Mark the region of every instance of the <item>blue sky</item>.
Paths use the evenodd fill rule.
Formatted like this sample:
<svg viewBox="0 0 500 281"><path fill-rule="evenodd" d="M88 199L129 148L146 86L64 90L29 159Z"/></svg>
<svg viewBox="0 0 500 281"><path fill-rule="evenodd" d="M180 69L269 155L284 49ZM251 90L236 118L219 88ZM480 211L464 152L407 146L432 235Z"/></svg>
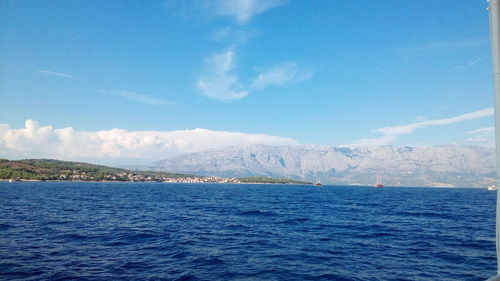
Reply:
<svg viewBox="0 0 500 281"><path fill-rule="evenodd" d="M7 1L0 2L0 95L2 107L0 114L0 158L47 157L69 159L93 159L99 162L147 161L223 146L255 143L274 144L376 145L406 145L419 146L448 144L493 146L493 103L487 2L467 0L373 1L223 0L107 1Z"/></svg>

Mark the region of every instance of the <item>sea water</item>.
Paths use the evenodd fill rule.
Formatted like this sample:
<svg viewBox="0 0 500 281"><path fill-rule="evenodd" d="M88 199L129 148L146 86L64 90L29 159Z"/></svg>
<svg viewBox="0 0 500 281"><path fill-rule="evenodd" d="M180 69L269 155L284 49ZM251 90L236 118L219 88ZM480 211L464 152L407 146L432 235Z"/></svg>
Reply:
<svg viewBox="0 0 500 281"><path fill-rule="evenodd" d="M495 241L495 192L482 189L390 188L331 186L199 184L127 183L21 182L10 183L4 182L0 184L0 280L298 280L483 280L496 274Z"/></svg>

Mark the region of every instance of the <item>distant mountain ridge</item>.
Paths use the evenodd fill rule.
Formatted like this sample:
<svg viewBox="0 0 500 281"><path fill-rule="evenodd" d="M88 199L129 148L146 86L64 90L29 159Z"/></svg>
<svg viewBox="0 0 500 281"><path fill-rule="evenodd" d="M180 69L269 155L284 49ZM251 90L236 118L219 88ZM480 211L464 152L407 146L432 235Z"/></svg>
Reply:
<svg viewBox="0 0 500 281"><path fill-rule="evenodd" d="M158 171L168 171L180 173L191 173L229 177L264 176L289 178L314 182L319 178L322 183L333 184L366 185L374 185L377 175L381 175L384 184L394 186L430 186L483 187L493 184L496 176L495 165L495 152L494 148L456 146L452 145L425 147L390 146L354 148L310 145L304 146L277 146L252 145L246 146L231 147L210 151L183 155L153 163L151 169Z"/></svg>

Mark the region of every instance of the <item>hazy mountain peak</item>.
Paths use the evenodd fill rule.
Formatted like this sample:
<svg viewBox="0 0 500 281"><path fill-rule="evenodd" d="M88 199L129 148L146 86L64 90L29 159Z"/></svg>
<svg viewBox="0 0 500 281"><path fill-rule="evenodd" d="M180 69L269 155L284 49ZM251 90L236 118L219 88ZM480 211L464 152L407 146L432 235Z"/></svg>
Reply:
<svg viewBox="0 0 500 281"><path fill-rule="evenodd" d="M204 152L188 154L156 162L152 165L155 170L229 177L258 176L284 177L311 181L315 181L318 177L322 183L372 185L375 181L377 175L381 175L385 185L422 186L436 186L483 187L494 183L496 175L495 170L495 152L493 148L475 147L467 147L452 145L421 147L398 146L360 147L352 148L321 145L287 146L248 145L244 146L236 146Z"/></svg>

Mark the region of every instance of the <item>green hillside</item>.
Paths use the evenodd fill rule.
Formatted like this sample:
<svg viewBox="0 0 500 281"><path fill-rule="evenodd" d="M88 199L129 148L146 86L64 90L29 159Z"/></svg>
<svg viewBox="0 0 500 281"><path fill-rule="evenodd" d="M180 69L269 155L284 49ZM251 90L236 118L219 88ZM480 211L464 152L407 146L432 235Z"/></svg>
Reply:
<svg viewBox="0 0 500 281"><path fill-rule="evenodd" d="M48 180L73 181L111 181L156 182L177 182L200 183L208 182L227 183L256 183L279 184L310 184L306 182L287 179L281 179L262 177L249 177L238 179L230 179L218 177L201 177L190 175L163 172L145 171L135 171L80 162L75 162L47 159L8 160L4 159L0 159L0 180L39 180L43 181Z"/></svg>
<svg viewBox="0 0 500 281"><path fill-rule="evenodd" d="M92 181L100 181L104 180L117 181L128 181L132 180L143 181L158 181L162 178L166 177L173 178L190 177L186 175L168 173L145 171L132 171L124 169L110 167L79 162L75 162L47 159L32 159L12 161L4 159L0 159L0 179L13 179L36 180L69 180Z"/></svg>

